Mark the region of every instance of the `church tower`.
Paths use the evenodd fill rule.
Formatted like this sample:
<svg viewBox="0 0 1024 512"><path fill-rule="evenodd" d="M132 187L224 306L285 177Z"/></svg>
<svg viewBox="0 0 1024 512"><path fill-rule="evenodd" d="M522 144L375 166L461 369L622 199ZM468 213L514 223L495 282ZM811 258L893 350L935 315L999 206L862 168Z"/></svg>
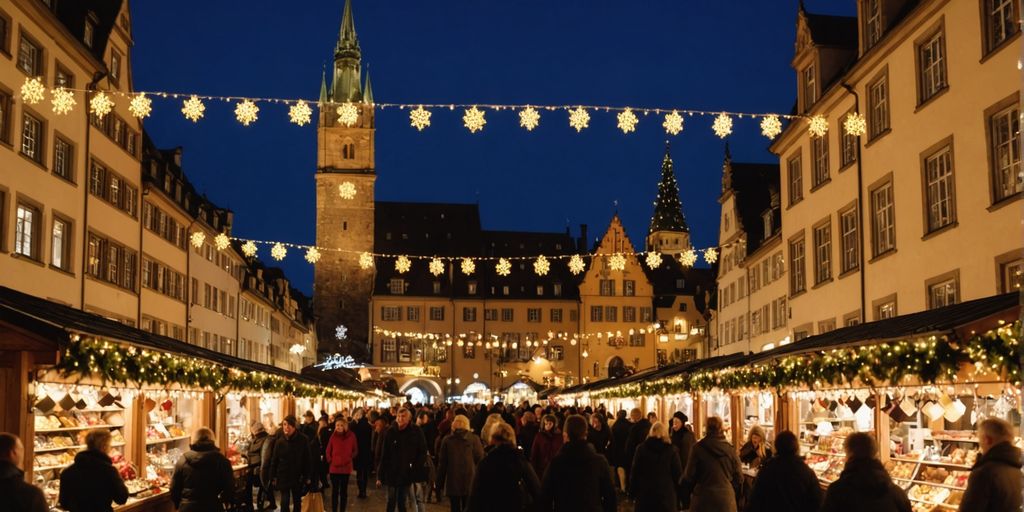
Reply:
<svg viewBox="0 0 1024 512"><path fill-rule="evenodd" d="M374 194L375 174L373 97L368 75L364 84L361 77L361 52L356 33L350 0L346 0L338 41L334 53L333 67L328 85L326 72L322 75L317 140L316 203L317 211L316 244L321 247L343 249L347 252L323 251L319 262L315 265L314 288L314 304L321 350L332 351L342 350L355 356L360 355L369 339L370 302L373 283L373 270L362 270L358 264L359 253L374 251ZM354 105L358 111L358 118L351 126L340 122L337 108L348 103ZM335 332L340 325L346 327L349 344L339 343Z"/></svg>
<svg viewBox="0 0 1024 512"><path fill-rule="evenodd" d="M669 143L667 142L661 170L661 178L658 187L654 210L646 242L646 250L675 254L692 249L689 231L682 209L678 186L670 153Z"/></svg>

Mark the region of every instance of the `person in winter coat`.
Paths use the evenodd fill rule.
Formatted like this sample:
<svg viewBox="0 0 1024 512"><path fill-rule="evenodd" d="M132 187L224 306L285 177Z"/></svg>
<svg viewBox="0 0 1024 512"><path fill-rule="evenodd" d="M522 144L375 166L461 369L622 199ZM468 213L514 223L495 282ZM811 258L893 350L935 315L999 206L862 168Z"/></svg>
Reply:
<svg viewBox="0 0 1024 512"><path fill-rule="evenodd" d="M615 512L617 507L617 499L608 464L606 460L595 452L593 447L586 441L587 431L587 420L579 415L570 415L565 422L565 434L568 441L551 461L542 480L541 500L536 512L559 512L566 511L589 512Z"/></svg>
<svg viewBox="0 0 1024 512"><path fill-rule="evenodd" d="M112 511L112 503L125 504L128 498L128 490L108 455L112 438L109 429L95 429L88 432L85 439L86 449L77 453L73 464L60 474L59 506L70 512L86 511L91 512Z"/></svg>
<svg viewBox="0 0 1024 512"><path fill-rule="evenodd" d="M752 468L758 468L769 459L773 456L774 452L768 443L763 428L757 425L753 425L748 434L748 439L740 449L739 457L741 462L747 464Z"/></svg>
<svg viewBox="0 0 1024 512"><path fill-rule="evenodd" d="M722 419L712 416L706 420L706 436L695 444L683 473L683 491L690 494L690 512L737 512L737 491L741 483L740 463L733 446L725 440Z"/></svg>
<svg viewBox="0 0 1024 512"><path fill-rule="evenodd" d="M353 464L359 452L357 436L348 430L348 421L340 416L335 422L335 427L326 444L325 457L328 467L332 490L332 512L344 512L347 504L347 493L349 478L353 470Z"/></svg>
<svg viewBox="0 0 1024 512"><path fill-rule="evenodd" d="M253 488L258 488L255 504L252 510L262 510L267 494L271 494L266 486L262 486L260 477L262 460L262 450L265 443L269 436L260 420L253 420L250 424L250 429L251 437L246 455L249 471L249 475L247 479L246 493L243 498L252 505Z"/></svg>
<svg viewBox="0 0 1024 512"><path fill-rule="evenodd" d="M623 463L628 481L628 476L631 471L631 464L634 458L636 449L646 438L650 432L651 422L644 416L639 408L635 408L630 411L630 421L632 422L625 447Z"/></svg>
<svg viewBox="0 0 1024 512"><path fill-rule="evenodd" d="M310 442L306 436L298 431L296 419L293 415L285 416L281 429L282 435L274 441L269 464L269 473L272 487L281 492L281 512L289 512L289 502L296 512L301 510L301 499L312 483L313 471L310 449Z"/></svg>
<svg viewBox="0 0 1024 512"><path fill-rule="evenodd" d="M468 418L460 415L455 417L452 423L453 432L442 441L438 455L437 478L438 484L444 486L445 494L449 497L451 512L463 512L466 508L476 467L484 455L483 447L478 437L469 430L470 426Z"/></svg>
<svg viewBox="0 0 1024 512"><path fill-rule="evenodd" d="M511 426L503 423L492 429L487 453L477 466L471 488L468 505L468 512L523 512L539 501L541 492L539 480L533 468L521 450L516 447L516 439L514 431Z"/></svg>
<svg viewBox="0 0 1024 512"><path fill-rule="evenodd" d="M838 479L828 486L821 512L909 512L913 509L905 492L893 483L888 473L877 458L878 449L873 437L863 431L847 436L844 445L846 456L846 464Z"/></svg>
<svg viewBox="0 0 1024 512"><path fill-rule="evenodd" d="M537 422L537 418L533 412L525 410L520 421L520 426L517 433L518 445L524 453L528 454L532 453L532 448L533 442L539 430Z"/></svg>
<svg viewBox="0 0 1024 512"><path fill-rule="evenodd" d="M379 466L383 449L384 436L390 425L387 419L382 416L380 416L372 422L374 428L371 442L373 451L373 467L376 468Z"/></svg>
<svg viewBox="0 0 1024 512"><path fill-rule="evenodd" d="M439 443L437 442L438 432L436 424L432 420L431 413L426 409L422 409L417 415L416 420L416 424L423 433L427 448L428 453L433 457L437 456L436 449Z"/></svg>
<svg viewBox="0 0 1024 512"><path fill-rule="evenodd" d="M483 438L489 438L489 434L491 429L496 424L505 422L500 413L490 413L487 417L479 435Z"/></svg>
<svg viewBox="0 0 1024 512"><path fill-rule="evenodd" d="M317 442L318 452L311 454L317 466L316 470L318 474L320 488L323 489L330 487L329 474L329 466L326 457L326 446L330 439L333 432L334 422L329 420L325 414L318 419L317 438ZM338 417L344 420L344 416L340 415ZM349 423L345 420L346 425Z"/></svg>
<svg viewBox="0 0 1024 512"><path fill-rule="evenodd" d="M277 509L277 507L270 469L274 448L278 439L283 436L283 430L278 426L273 432L268 434L264 441L261 449L259 473L261 486L261 490L270 502L268 508L273 509Z"/></svg>
<svg viewBox="0 0 1024 512"><path fill-rule="evenodd" d="M10 506L12 510L30 512L48 512L48 507L43 493L39 488L25 482L22 466L24 459L24 445L18 437L10 433L2 432L0 436L0 494L6 505Z"/></svg>
<svg viewBox="0 0 1024 512"><path fill-rule="evenodd" d="M537 474L543 478L548 465L553 458L557 455L563 444L563 437L561 432L557 426L557 420L555 416L550 414L545 416L542 421L542 428L535 437L531 449L530 460Z"/></svg>
<svg viewBox="0 0 1024 512"><path fill-rule="evenodd" d="M629 495L636 503L635 512L675 512L679 510L676 492L682 473L678 455L671 443L671 438L665 425L656 421L652 426L649 436L637 449L631 469L629 480Z"/></svg>
<svg viewBox="0 0 1024 512"><path fill-rule="evenodd" d="M611 435L607 424L604 415L600 413L593 413L590 417L590 428L587 435L587 440L594 448L596 453L604 457L608 461L608 453L611 442Z"/></svg>
<svg viewBox="0 0 1024 512"><path fill-rule="evenodd" d="M799 445L796 436L790 431L782 431L776 437L776 455L762 465L753 484L752 490L748 500L746 512L817 512L821 506L822 494L818 478L799 455Z"/></svg>
<svg viewBox="0 0 1024 512"><path fill-rule="evenodd" d="M224 510L224 503L231 503L234 486L234 482L231 464L215 445L215 433L208 428L202 427L193 432L190 448L177 462L171 479L170 490L170 498L179 512L218 512Z"/></svg>
<svg viewBox="0 0 1024 512"><path fill-rule="evenodd" d="M615 468L615 476L617 477L619 489L625 493L627 486L627 475L626 468L630 465L626 461L626 445L632 425L627 418L627 413L623 410L619 410L616 415L616 419L611 428L610 464Z"/></svg>
<svg viewBox="0 0 1024 512"><path fill-rule="evenodd" d="M680 460L680 467L685 469L691 452L696 441L694 434L686 424L689 419L682 411L676 411L671 418L670 429L672 444ZM680 508L684 510L689 506L689 494L684 495L680 479L677 483L677 497L680 502Z"/></svg>
<svg viewBox="0 0 1024 512"><path fill-rule="evenodd" d="M354 463L354 469L357 474L357 485L358 493L357 498L364 499L367 497L366 490L370 474L375 466L374 461L372 444L373 428L368 421L362 409L357 409L353 415L353 420L350 425L350 430L356 437L358 448L356 457Z"/></svg>
<svg viewBox="0 0 1024 512"><path fill-rule="evenodd" d="M986 512L1022 510L1021 461L1021 450L1013 446L1014 433L1010 424L1001 419L987 418L978 424L978 437L982 454L971 469L966 490L959 508L960 512Z"/></svg>
<svg viewBox="0 0 1024 512"><path fill-rule="evenodd" d="M411 486L414 482L425 481L426 461L427 454L424 437L419 428L412 424L412 412L404 408L399 410L395 422L383 435L381 458L377 470L377 486L387 486L387 512L394 512L397 505L399 512L406 512Z"/></svg>

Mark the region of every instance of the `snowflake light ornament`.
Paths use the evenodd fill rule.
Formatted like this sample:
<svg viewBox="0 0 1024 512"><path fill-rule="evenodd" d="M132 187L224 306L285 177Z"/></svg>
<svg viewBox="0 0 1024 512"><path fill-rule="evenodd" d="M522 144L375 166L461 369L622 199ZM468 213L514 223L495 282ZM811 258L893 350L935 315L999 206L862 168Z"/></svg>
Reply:
<svg viewBox="0 0 1024 512"><path fill-rule="evenodd" d="M256 244L252 241L247 241L242 245L241 250L245 256L251 258L255 256L257 252L257 248Z"/></svg>
<svg viewBox="0 0 1024 512"><path fill-rule="evenodd" d="M444 273L445 266L442 260L436 257L435 257L428 263L428 269L431 274L435 276L439 276Z"/></svg>
<svg viewBox="0 0 1024 512"><path fill-rule="evenodd" d="M214 245L218 250L222 250L227 249L230 244L229 237L224 233L220 233L214 237Z"/></svg>
<svg viewBox="0 0 1024 512"><path fill-rule="evenodd" d="M347 200L351 200L355 198L357 191L355 185L351 182L346 181L339 185L338 188L339 194L341 198Z"/></svg>
<svg viewBox="0 0 1024 512"><path fill-rule="evenodd" d="M712 128L715 134L719 137L724 139L727 136L732 132L733 121L726 113L720 113L714 121Z"/></svg>
<svg viewBox="0 0 1024 512"><path fill-rule="evenodd" d="M338 116L338 122L339 122L347 127L353 126L358 120L359 112L354 103L350 102L346 102L337 108L336 112Z"/></svg>
<svg viewBox="0 0 1024 512"><path fill-rule="evenodd" d="M683 130L684 121L682 116L674 109L672 112L666 115L662 126L669 135L676 135Z"/></svg>
<svg viewBox="0 0 1024 512"><path fill-rule="evenodd" d="M627 107L624 111L620 112L617 116L617 125L620 130L627 134L635 131L635 128L638 122L638 119L631 109Z"/></svg>
<svg viewBox="0 0 1024 512"><path fill-rule="evenodd" d="M818 138L822 137L828 132L828 120L823 116L819 115L815 115L808 120L808 130L811 136Z"/></svg>
<svg viewBox="0 0 1024 512"><path fill-rule="evenodd" d="M280 243L275 243L272 247L270 253L271 257L276 260L279 261L283 260L286 257L287 251L286 247Z"/></svg>
<svg viewBox="0 0 1024 512"><path fill-rule="evenodd" d="M531 131L538 126L540 116L537 110L530 106L528 106L519 112L520 123L521 127Z"/></svg>
<svg viewBox="0 0 1024 512"><path fill-rule="evenodd" d="M53 112L59 115L64 115L70 112L77 103L72 92L62 87L58 87L52 91L51 103Z"/></svg>
<svg viewBox="0 0 1024 512"><path fill-rule="evenodd" d="M247 99L237 104L234 112L237 120L244 126L248 126L259 118L258 117L259 107L253 102Z"/></svg>
<svg viewBox="0 0 1024 512"><path fill-rule="evenodd" d="M649 268L653 269L657 268L662 264L663 258L660 252L652 251L647 253L646 258L646 263Z"/></svg>
<svg viewBox="0 0 1024 512"><path fill-rule="evenodd" d="M411 262L409 258L403 255L397 258L395 262L395 270L399 273L405 273L409 271L411 267Z"/></svg>
<svg viewBox="0 0 1024 512"><path fill-rule="evenodd" d="M368 252L364 252L360 254L358 261L360 268L364 270L367 270L373 267L374 263L373 256Z"/></svg>
<svg viewBox="0 0 1024 512"><path fill-rule="evenodd" d="M347 338L347 334L348 328L343 325L338 325L335 330L335 338L338 340L343 340Z"/></svg>
<svg viewBox="0 0 1024 512"><path fill-rule="evenodd" d="M133 97L129 104L129 110L132 115L138 119L143 119L149 116L152 110L152 100L145 95L144 92Z"/></svg>
<svg viewBox="0 0 1024 512"><path fill-rule="evenodd" d="M103 92L98 92L90 101L90 112L100 118L102 118L112 111L114 104L108 95Z"/></svg>
<svg viewBox="0 0 1024 512"><path fill-rule="evenodd" d="M479 110L475 105L469 109L466 109L463 117L464 125L472 133L482 130L486 122L483 111Z"/></svg>
<svg viewBox="0 0 1024 512"><path fill-rule="evenodd" d="M626 264L626 259L624 255L620 253L614 253L608 260L608 264L610 269L614 271L624 271Z"/></svg>
<svg viewBox="0 0 1024 512"><path fill-rule="evenodd" d="M570 126L576 129L578 133L589 126L590 114L582 107L578 107L574 110L570 111L569 120Z"/></svg>
<svg viewBox="0 0 1024 512"><path fill-rule="evenodd" d="M577 275L581 273L585 268L585 263L580 255L576 254L571 257L568 266L570 271L573 275Z"/></svg>
<svg viewBox="0 0 1024 512"><path fill-rule="evenodd" d="M312 111L308 104L304 101L299 101L289 108L289 118L290 122L299 126L303 126L311 122Z"/></svg>
<svg viewBox="0 0 1024 512"><path fill-rule="evenodd" d="M461 264L461 271L466 275L472 275L475 271L475 262L467 257L462 259Z"/></svg>
<svg viewBox="0 0 1024 512"><path fill-rule="evenodd" d="M550 269L550 263L545 256L541 255L534 261L533 265L535 273L540 276L544 276L547 275Z"/></svg>
<svg viewBox="0 0 1024 512"><path fill-rule="evenodd" d="M697 259L697 255L695 251L691 249L685 252L681 253L680 258L680 263L685 267L692 267Z"/></svg>
<svg viewBox="0 0 1024 512"><path fill-rule="evenodd" d="M311 264L315 264L321 259L321 254L317 248L313 247L309 247L304 257L307 262Z"/></svg>
<svg viewBox="0 0 1024 512"><path fill-rule="evenodd" d="M846 116L843 124L845 132L849 135L857 137L864 135L866 132L867 123L865 117L861 114L857 112L852 112Z"/></svg>
<svg viewBox="0 0 1024 512"><path fill-rule="evenodd" d="M508 259L504 258L500 258L495 268L497 274L501 276L509 276L511 269L511 265Z"/></svg>
<svg viewBox="0 0 1024 512"><path fill-rule="evenodd" d="M415 127L418 131L422 131L426 127L430 126L431 112L426 110L421 106L409 112L410 113L410 120L411 126Z"/></svg>
<svg viewBox="0 0 1024 512"><path fill-rule="evenodd" d="M782 126L780 118L776 115L768 115L763 118L760 124L762 135L770 139L773 139L782 132Z"/></svg>
<svg viewBox="0 0 1024 512"><path fill-rule="evenodd" d="M205 232L201 231L196 231L191 234L190 240L192 245L196 248L201 248L205 241L206 237Z"/></svg>
<svg viewBox="0 0 1024 512"><path fill-rule="evenodd" d="M204 116L205 106L200 98L196 95L192 95L191 97L183 102L183 108L180 110L185 117L193 122L196 122Z"/></svg>
<svg viewBox="0 0 1024 512"><path fill-rule="evenodd" d="M20 89L22 100L27 104L33 105L43 101L46 88L43 84L40 78L36 77L27 78Z"/></svg>
<svg viewBox="0 0 1024 512"><path fill-rule="evenodd" d="M716 249L712 247L704 250L703 252L704 258L707 263L712 264L716 262L718 257L718 253Z"/></svg>

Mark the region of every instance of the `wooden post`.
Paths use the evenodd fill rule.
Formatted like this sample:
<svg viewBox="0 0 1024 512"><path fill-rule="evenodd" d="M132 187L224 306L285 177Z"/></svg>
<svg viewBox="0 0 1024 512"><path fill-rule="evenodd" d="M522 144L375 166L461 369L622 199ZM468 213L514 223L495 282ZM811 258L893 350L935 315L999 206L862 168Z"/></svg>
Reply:
<svg viewBox="0 0 1024 512"><path fill-rule="evenodd" d="M30 413L33 397L29 397L29 378L33 363L33 357L31 353L26 351L18 351L7 354L0 363L0 389L4 394L5 399L0 406L0 413L4 416L0 420L0 430L17 434L26 446L24 458L25 476L27 481L32 482L34 426L34 416Z"/></svg>
<svg viewBox="0 0 1024 512"><path fill-rule="evenodd" d="M221 399L218 403L216 394L208 393L209 399L213 404L213 423L210 427L214 430L216 437L215 441L223 453L227 454L228 446L228 431L227 433L228 415L226 398Z"/></svg>
<svg viewBox="0 0 1024 512"><path fill-rule="evenodd" d="M744 421L743 416L742 395L738 393L734 393L730 395L730 405L731 427L732 433L731 440L734 447L738 450L742 443L744 433L743 428Z"/></svg>
<svg viewBox="0 0 1024 512"><path fill-rule="evenodd" d="M698 392L694 392L692 395L692 401L693 405L692 410L692 416L691 421L695 436L698 440L703 436L703 432L707 410L702 394Z"/></svg>
<svg viewBox="0 0 1024 512"><path fill-rule="evenodd" d="M888 463L890 459L890 441L889 418L887 414L883 411L883 407L886 402L886 396L883 390L875 389L875 396L878 405L874 408L874 424L877 444L879 448L879 458L883 464Z"/></svg>
<svg viewBox="0 0 1024 512"><path fill-rule="evenodd" d="M145 410L146 397L141 393L130 399L126 398L126 392L122 391L122 400L127 400L124 413L125 423L122 434L126 442L124 455L127 460L134 464L142 476L148 462L146 448L146 434L148 427L148 416Z"/></svg>

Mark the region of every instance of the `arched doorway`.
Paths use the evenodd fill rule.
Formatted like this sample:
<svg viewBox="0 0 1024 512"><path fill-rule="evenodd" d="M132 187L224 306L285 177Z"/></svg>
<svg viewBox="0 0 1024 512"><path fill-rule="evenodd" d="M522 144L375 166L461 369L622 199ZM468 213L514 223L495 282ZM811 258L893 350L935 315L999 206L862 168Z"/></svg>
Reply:
<svg viewBox="0 0 1024 512"><path fill-rule="evenodd" d="M400 389L399 394L404 395L414 404L418 403L423 405L439 402L443 395L441 388L436 382L430 379L422 378L416 378L405 382Z"/></svg>
<svg viewBox="0 0 1024 512"><path fill-rule="evenodd" d="M613 356L608 363L608 378L618 378L624 376L626 372L625 364L621 357L617 356Z"/></svg>

